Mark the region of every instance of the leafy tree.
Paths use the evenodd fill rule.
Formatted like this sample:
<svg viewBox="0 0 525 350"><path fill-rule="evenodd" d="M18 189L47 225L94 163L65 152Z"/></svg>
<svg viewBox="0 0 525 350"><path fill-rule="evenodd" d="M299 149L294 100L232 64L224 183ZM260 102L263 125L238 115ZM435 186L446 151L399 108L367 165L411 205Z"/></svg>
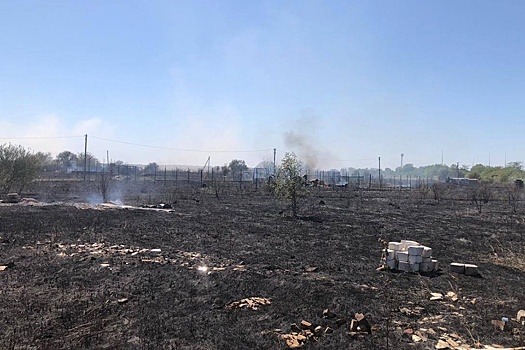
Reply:
<svg viewBox="0 0 525 350"><path fill-rule="evenodd" d="M155 174L159 166L156 162L152 162L148 164L147 164L143 170L143 173L146 174L150 175Z"/></svg>
<svg viewBox="0 0 525 350"><path fill-rule="evenodd" d="M227 164L223 164L225 165L221 166L220 170L223 176L225 177L229 174L230 170L229 166Z"/></svg>
<svg viewBox="0 0 525 350"><path fill-rule="evenodd" d="M79 153L77 156L77 168L82 169L83 169L84 165L84 159L87 159L87 164L86 162L87 170L90 171L94 168L97 168L100 164L100 162L95 156L88 152L86 156L84 153Z"/></svg>
<svg viewBox="0 0 525 350"><path fill-rule="evenodd" d="M77 163L78 159L77 155L71 152L66 150L58 154L55 159L58 164L58 166L63 169L61 170L66 170L73 167L73 165Z"/></svg>
<svg viewBox="0 0 525 350"><path fill-rule="evenodd" d="M291 153L286 153L278 169L277 177L275 183L275 193L282 198L290 202L293 216L297 217L298 203L299 199L304 193L304 182L301 175L302 163L293 152Z"/></svg>
<svg viewBox="0 0 525 350"><path fill-rule="evenodd" d="M523 162L519 161L514 161L516 162L509 162L507 165L507 167L519 169L517 170L523 170Z"/></svg>
<svg viewBox="0 0 525 350"><path fill-rule="evenodd" d="M0 190L7 192L14 190L20 192L32 181L37 177L38 173L42 166L42 159L41 155L38 156L25 150L22 146L7 145L0 145Z"/></svg>
<svg viewBox="0 0 525 350"><path fill-rule="evenodd" d="M229 164L228 167L229 168L231 172L233 177L235 178L237 174L242 174L242 172L248 170L248 166L246 165L244 160L233 159Z"/></svg>
<svg viewBox="0 0 525 350"><path fill-rule="evenodd" d="M38 152L34 154L34 155L38 163L42 170L47 171L45 170L49 169L54 166L53 158L51 157L51 153Z"/></svg>

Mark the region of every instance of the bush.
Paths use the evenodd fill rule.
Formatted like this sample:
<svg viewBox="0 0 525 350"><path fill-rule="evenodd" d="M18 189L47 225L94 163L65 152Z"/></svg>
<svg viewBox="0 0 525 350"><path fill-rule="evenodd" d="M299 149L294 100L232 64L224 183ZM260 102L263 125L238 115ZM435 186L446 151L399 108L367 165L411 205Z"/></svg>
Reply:
<svg viewBox="0 0 525 350"><path fill-rule="evenodd" d="M36 178L41 168L42 158L26 150L22 146L7 145L0 145L0 190L4 193L15 191L20 193L28 184Z"/></svg>

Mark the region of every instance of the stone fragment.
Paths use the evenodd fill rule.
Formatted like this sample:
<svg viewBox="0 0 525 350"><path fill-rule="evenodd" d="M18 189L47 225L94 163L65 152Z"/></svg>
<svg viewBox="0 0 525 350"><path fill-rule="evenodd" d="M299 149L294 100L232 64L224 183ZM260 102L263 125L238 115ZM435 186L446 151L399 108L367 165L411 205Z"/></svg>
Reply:
<svg viewBox="0 0 525 350"><path fill-rule="evenodd" d="M525 323L525 310L519 310L517 314L517 318L516 318L518 322L520 322Z"/></svg>
<svg viewBox="0 0 525 350"><path fill-rule="evenodd" d="M412 338L413 333L414 335L414 330L412 328L408 328L404 330L402 336L406 338Z"/></svg>
<svg viewBox="0 0 525 350"><path fill-rule="evenodd" d="M332 311L327 308L323 310L323 317L326 318L332 318L336 316Z"/></svg>
<svg viewBox="0 0 525 350"><path fill-rule="evenodd" d="M304 268L305 272L313 273L314 272L318 272L319 268L316 266L308 266Z"/></svg>
<svg viewBox="0 0 525 350"><path fill-rule="evenodd" d="M456 301L459 299L456 293L452 291L448 291L450 292L447 292L446 296L451 299L451 300L455 302Z"/></svg>
<svg viewBox="0 0 525 350"><path fill-rule="evenodd" d="M305 320L302 320L300 324L300 328L303 329L311 329L312 327L312 323L309 322Z"/></svg>
<svg viewBox="0 0 525 350"><path fill-rule="evenodd" d="M441 300L443 299L443 295L440 293L431 292L431 295L430 300L432 301Z"/></svg>
<svg viewBox="0 0 525 350"><path fill-rule="evenodd" d="M450 349L450 345L445 341L440 339L435 346L435 348L439 350Z"/></svg>
<svg viewBox="0 0 525 350"><path fill-rule="evenodd" d="M502 331L505 329L506 324L507 323L501 320L492 320L491 322L495 327L496 328Z"/></svg>

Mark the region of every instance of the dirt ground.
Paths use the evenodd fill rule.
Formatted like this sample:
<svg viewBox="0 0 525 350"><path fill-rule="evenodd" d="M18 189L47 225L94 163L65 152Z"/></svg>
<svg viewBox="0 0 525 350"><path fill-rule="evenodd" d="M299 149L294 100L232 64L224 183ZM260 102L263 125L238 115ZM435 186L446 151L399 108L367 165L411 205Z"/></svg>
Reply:
<svg viewBox="0 0 525 350"><path fill-rule="evenodd" d="M37 202L0 205L0 264L5 267L0 273L0 349L285 349L295 341L305 349L433 349L444 341L452 349L494 344L509 347L525 346L525 327L512 320L520 309L525 309L525 229L523 204L519 202L516 209L506 200L491 200L480 209L462 193L449 192L438 201L424 191L371 191L310 189L301 206L301 217L292 219L285 204L278 202L264 190L222 191L218 198L211 188L159 188L153 194L143 190L125 196L124 204L157 203L161 201L173 203L172 210L154 210L85 204L85 195L62 194L69 201L44 204ZM380 238L389 241L411 239L431 247L440 267L438 272L427 276L378 270L381 250ZM474 277L450 273L450 262L478 264L482 277ZM363 313L371 325L371 333L349 333L349 324L356 313ZM313 323L311 333L295 328L303 320ZM490 321L510 319L505 330L499 330ZM430 300L432 293L442 293L443 299ZM56 194L36 197L40 199L59 198Z"/></svg>

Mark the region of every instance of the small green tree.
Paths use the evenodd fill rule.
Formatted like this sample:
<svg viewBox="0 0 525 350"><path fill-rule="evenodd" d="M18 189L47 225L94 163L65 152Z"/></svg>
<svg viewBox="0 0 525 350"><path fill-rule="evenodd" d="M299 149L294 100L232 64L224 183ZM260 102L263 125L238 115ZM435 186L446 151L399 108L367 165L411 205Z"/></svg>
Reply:
<svg viewBox="0 0 525 350"><path fill-rule="evenodd" d="M303 196L305 191L304 184L304 179L301 177L302 163L293 152L291 153L286 153L279 167L275 183L275 193L277 195L285 200L290 202L293 216L297 216L299 198Z"/></svg>

